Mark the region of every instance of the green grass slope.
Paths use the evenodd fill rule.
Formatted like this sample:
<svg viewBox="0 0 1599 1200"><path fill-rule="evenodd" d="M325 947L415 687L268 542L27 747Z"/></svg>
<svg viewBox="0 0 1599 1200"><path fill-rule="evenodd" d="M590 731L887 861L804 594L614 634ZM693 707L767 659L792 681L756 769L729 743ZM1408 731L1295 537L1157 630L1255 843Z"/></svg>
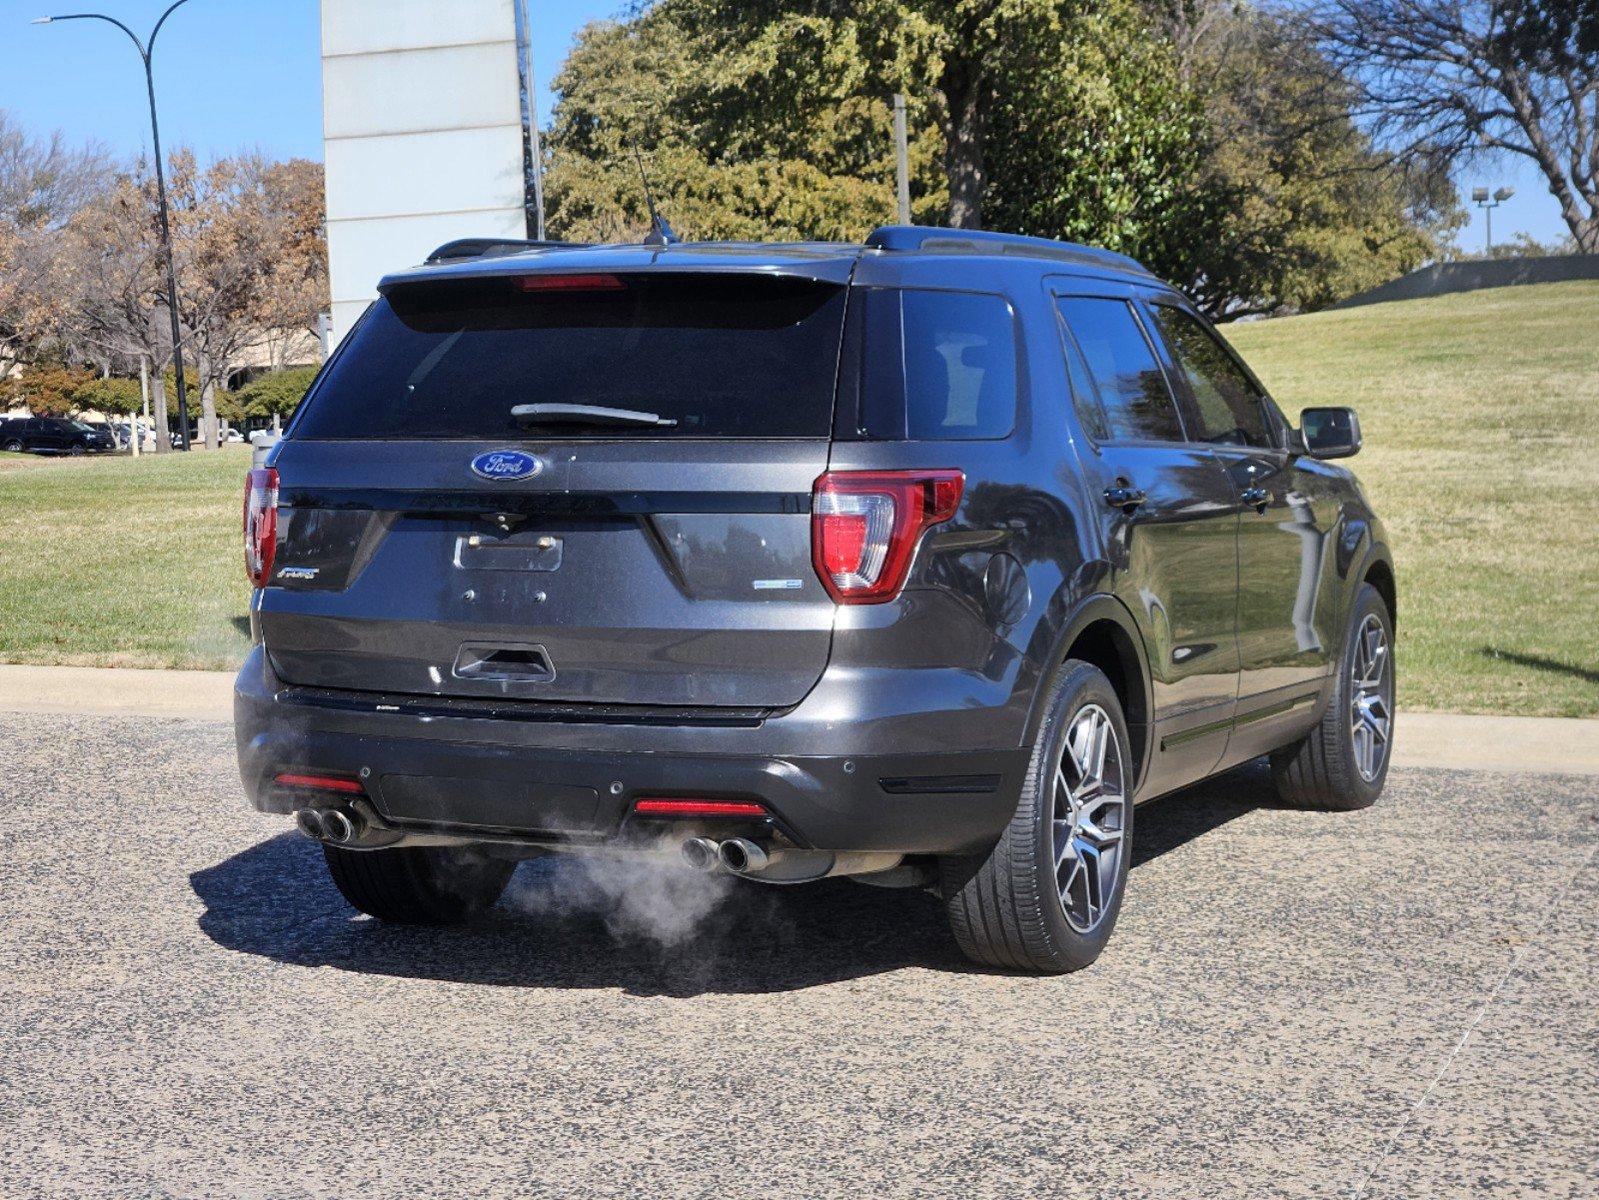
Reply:
<svg viewBox="0 0 1599 1200"><path fill-rule="evenodd" d="M241 520L244 475L251 459L247 447L231 447L221 451L122 458L49 459L0 453L0 662L223 669L237 667L247 648L248 591L243 570Z"/></svg>
<svg viewBox="0 0 1599 1200"><path fill-rule="evenodd" d="M1589 716L1599 714L1599 281L1504 288L1229 326L1226 332L1293 419L1303 406L1353 405L1361 416L1366 449L1350 464L1388 526L1396 560L1400 598L1398 662L1402 706L1472 712Z"/></svg>

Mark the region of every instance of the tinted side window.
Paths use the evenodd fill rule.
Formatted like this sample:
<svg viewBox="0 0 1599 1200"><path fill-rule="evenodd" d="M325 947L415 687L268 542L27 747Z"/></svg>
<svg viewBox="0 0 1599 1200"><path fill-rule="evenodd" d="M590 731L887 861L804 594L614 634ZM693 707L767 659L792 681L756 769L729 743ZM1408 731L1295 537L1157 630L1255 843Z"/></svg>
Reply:
<svg viewBox="0 0 1599 1200"><path fill-rule="evenodd" d="M953 440L997 439L1006 436L1014 425L1017 397L1017 340L1013 313L1007 301L999 295L910 289L862 289L856 293L864 318L860 373L860 430L872 439Z"/></svg>
<svg viewBox="0 0 1599 1200"><path fill-rule="evenodd" d="M1183 441L1184 433L1176 407L1156 357L1129 304L1119 299L1067 297L1057 303L1096 383L1110 440Z"/></svg>
<svg viewBox="0 0 1599 1200"><path fill-rule="evenodd" d="M1153 305L1152 310L1175 359L1188 382L1195 401L1202 428L1196 432L1195 439L1213 443L1265 447L1273 445L1258 390L1205 327L1189 314L1165 305Z"/></svg>

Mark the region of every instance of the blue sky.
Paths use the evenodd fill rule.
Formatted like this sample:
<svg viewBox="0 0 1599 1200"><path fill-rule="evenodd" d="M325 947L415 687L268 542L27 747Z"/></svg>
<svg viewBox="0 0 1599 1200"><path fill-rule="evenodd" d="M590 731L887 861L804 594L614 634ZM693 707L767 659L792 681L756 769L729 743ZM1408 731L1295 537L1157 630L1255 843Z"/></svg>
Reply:
<svg viewBox="0 0 1599 1200"><path fill-rule="evenodd" d="M190 0L167 24L157 45L156 67L163 136L169 145L187 143L207 158L251 147L275 156L321 157L319 0ZM74 141L97 138L123 153L148 148L149 134L141 68L132 46L120 32L102 22L76 22L37 27L28 24L34 16L91 8L118 17L143 35L171 0L53 0L0 0L0 105L36 133L59 129ZM1556 205L1534 170L1512 161L1463 173L1461 186L1510 184L1518 194L1495 213L1494 230L1498 241L1521 229L1547 241L1565 235ZM582 24L619 14L627 0L532 0L536 69L543 93L542 116L548 120L550 81ZM1482 247L1482 214L1473 208L1472 223L1459 239L1469 249Z"/></svg>

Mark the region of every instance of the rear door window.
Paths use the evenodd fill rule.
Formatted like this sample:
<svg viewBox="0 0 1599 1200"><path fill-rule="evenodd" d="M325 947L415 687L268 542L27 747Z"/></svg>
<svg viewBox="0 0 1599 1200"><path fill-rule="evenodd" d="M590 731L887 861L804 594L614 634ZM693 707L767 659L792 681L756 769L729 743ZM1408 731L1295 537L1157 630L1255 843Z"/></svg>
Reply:
<svg viewBox="0 0 1599 1200"><path fill-rule="evenodd" d="M1185 434L1171 391L1150 343L1130 304L1120 299L1093 297L1061 297L1056 303L1096 385L1108 440L1184 441Z"/></svg>
<svg viewBox="0 0 1599 1200"><path fill-rule="evenodd" d="M375 304L328 367L303 406L291 436L308 439L657 437L824 438L830 433L845 303L842 286L784 276L663 274L526 275L402 284ZM674 425L645 427L564 425L524 428L510 413L522 404L576 404L655 413Z"/></svg>
<svg viewBox="0 0 1599 1200"><path fill-rule="evenodd" d="M864 333L860 346L861 432L872 439L949 440L986 440L1006 437L1014 427L1018 389L1018 346L1014 314L1006 298L994 294L915 289L873 289L857 290Z"/></svg>
<svg viewBox="0 0 1599 1200"><path fill-rule="evenodd" d="M1216 444L1266 448L1274 445L1268 427L1261 393L1209 330L1190 314L1164 304L1150 305L1156 322L1189 387L1200 424L1194 439Z"/></svg>

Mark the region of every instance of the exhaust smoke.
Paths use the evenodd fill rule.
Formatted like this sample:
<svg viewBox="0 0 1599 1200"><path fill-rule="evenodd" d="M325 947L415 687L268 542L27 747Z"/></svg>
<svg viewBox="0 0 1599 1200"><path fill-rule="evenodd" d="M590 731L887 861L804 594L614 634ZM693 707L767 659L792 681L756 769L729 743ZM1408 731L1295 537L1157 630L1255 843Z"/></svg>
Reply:
<svg viewBox="0 0 1599 1200"><path fill-rule="evenodd" d="M678 838L665 838L644 849L576 855L551 856L531 862L514 876L503 902L514 911L548 919L600 918L614 939L645 940L664 948L676 947L698 936L735 890L736 880L719 871L691 868L684 859L685 848Z"/></svg>

